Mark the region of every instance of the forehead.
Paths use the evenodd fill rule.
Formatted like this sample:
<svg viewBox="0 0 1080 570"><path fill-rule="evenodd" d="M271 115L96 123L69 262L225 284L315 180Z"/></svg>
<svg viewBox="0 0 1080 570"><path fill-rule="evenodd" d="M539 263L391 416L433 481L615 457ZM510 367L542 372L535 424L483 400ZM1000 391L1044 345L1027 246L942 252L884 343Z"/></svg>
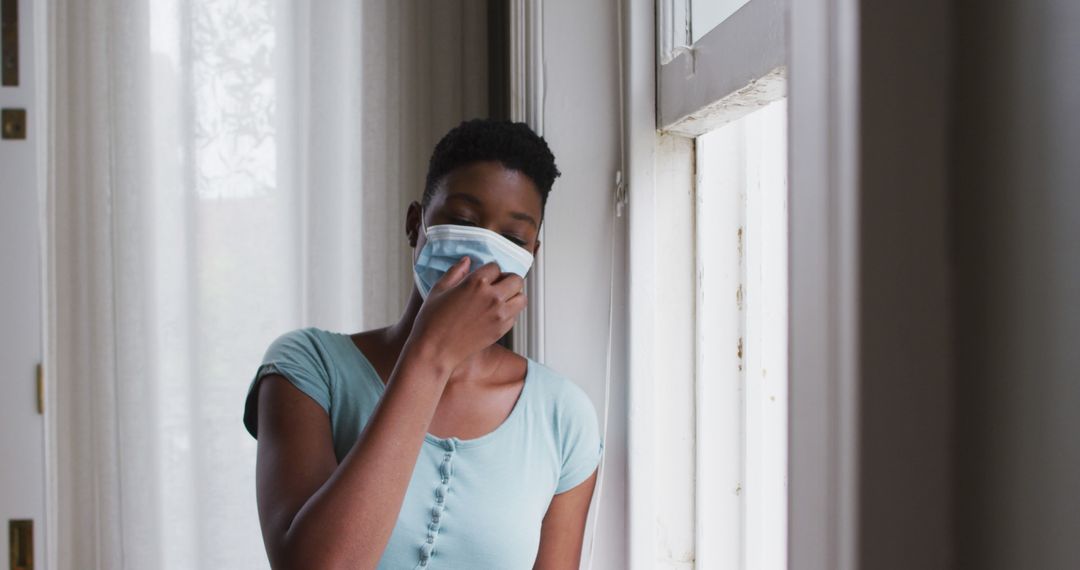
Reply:
<svg viewBox="0 0 1080 570"><path fill-rule="evenodd" d="M515 210L533 214L539 219L543 203L539 190L530 178L519 171L504 167L500 162L484 161L466 164L454 169L443 178L435 189L433 201L439 204L453 202L469 203L493 210Z"/></svg>

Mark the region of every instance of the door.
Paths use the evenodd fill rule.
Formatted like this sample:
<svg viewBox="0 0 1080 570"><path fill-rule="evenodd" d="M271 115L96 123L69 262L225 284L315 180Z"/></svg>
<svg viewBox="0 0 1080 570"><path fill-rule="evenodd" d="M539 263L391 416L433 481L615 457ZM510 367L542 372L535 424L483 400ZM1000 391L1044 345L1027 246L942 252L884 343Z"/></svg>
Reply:
<svg viewBox="0 0 1080 570"><path fill-rule="evenodd" d="M0 569L28 568L32 557L34 569L45 568L43 557L45 497L44 422L38 406L37 369L42 354L41 231L42 212L38 188L44 181L38 170L41 108L37 103L34 39L35 3L31 0L0 0L0 16L4 23L3 35L17 34L14 45L9 40L1 42L0 62L8 68L0 92L0 105L4 110L4 138L0 139L0 523L3 527L0 543ZM31 546L16 560L10 556L11 540L7 537L12 520L32 521ZM10 67L17 62L17 79ZM22 110L26 121L18 120Z"/></svg>

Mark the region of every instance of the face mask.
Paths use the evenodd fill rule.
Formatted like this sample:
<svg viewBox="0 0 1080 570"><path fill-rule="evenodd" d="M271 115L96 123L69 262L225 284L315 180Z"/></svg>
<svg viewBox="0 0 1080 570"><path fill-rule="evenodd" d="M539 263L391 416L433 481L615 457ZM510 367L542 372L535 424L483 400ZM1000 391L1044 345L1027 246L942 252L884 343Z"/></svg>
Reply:
<svg viewBox="0 0 1080 570"><path fill-rule="evenodd" d="M495 232L483 228L459 225L438 225L427 228L421 214L422 228L427 239L414 264L414 279L422 298L426 299L433 285L462 257L470 256L470 273L488 262L496 262L502 272L515 274L525 277L533 262L533 256L527 250Z"/></svg>

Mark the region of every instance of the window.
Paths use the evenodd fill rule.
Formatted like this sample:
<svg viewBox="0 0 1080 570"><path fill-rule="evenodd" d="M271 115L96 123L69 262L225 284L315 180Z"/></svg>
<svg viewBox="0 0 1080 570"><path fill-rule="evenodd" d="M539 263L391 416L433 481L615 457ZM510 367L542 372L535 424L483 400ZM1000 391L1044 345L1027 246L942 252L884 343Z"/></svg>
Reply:
<svg viewBox="0 0 1080 570"><path fill-rule="evenodd" d="M738 120L696 138L695 222L696 270L696 445L697 510L708 516L698 516L696 559L700 568L741 568L768 570L785 568L787 407L786 325L787 319L786 228L786 100L779 100Z"/></svg>
<svg viewBox="0 0 1080 570"><path fill-rule="evenodd" d="M691 38L693 42L699 41L706 33L736 12L740 8L748 2L748 0L692 0L691 7Z"/></svg>
<svg viewBox="0 0 1080 570"><path fill-rule="evenodd" d="M785 23L787 4L780 0L737 0L715 3L704 13L704 3L687 0L659 0L657 28L656 79L656 131L651 134L651 168L638 174L630 167L631 342L630 433L631 556L634 567L779 570L787 565L787 232L787 120ZM651 184L643 197L640 182L644 175ZM631 149L639 135L631 128Z"/></svg>

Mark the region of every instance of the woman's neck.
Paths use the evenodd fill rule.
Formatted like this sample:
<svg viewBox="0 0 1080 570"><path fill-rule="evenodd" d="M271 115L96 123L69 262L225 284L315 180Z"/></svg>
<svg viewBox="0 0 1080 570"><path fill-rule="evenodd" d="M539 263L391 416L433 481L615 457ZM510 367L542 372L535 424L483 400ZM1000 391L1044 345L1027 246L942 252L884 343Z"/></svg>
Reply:
<svg viewBox="0 0 1080 570"><path fill-rule="evenodd" d="M397 322L387 327L383 331L383 341L387 350L394 354L399 354L403 348L411 333L413 325L423 302L423 300L414 286L401 316Z"/></svg>

